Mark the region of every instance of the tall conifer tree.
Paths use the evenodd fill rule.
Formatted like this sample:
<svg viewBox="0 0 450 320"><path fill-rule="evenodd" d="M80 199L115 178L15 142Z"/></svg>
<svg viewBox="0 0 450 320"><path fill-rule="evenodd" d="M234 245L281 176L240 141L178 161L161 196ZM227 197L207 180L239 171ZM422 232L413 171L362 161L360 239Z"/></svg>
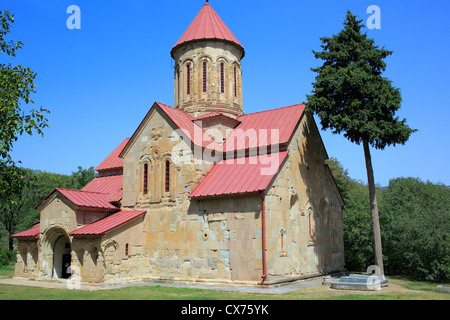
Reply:
<svg viewBox="0 0 450 320"><path fill-rule="evenodd" d="M384 274L379 219L373 171L369 145L377 149L383 149L388 145L404 144L415 130L406 125L406 119L400 120L395 115L401 104L401 97L400 90L392 86L392 82L381 75L386 70L386 64L383 60L394 52L375 46L374 40L368 38L366 33L362 33L363 22L348 11L343 30L331 37L321 37L323 52L313 52L316 58L324 61L323 65L311 70L317 73L311 96L307 94L308 102L308 109L318 115L323 129L331 129L334 134L343 133L346 138L357 144L363 144L368 180L374 238L375 262Z"/></svg>

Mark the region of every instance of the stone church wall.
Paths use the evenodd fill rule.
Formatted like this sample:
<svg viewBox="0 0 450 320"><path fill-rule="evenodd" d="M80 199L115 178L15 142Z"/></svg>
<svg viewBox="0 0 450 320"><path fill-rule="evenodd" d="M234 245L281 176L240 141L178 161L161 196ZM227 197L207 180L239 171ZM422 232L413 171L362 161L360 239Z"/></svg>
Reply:
<svg viewBox="0 0 450 320"><path fill-rule="evenodd" d="M225 197L213 199L197 200L191 200L189 207L184 212L175 207L168 207L151 208L146 220L145 232L146 236L146 254L149 259L148 279L228 282L232 281L245 282L257 281L260 277L261 263L261 237L258 227L260 219L260 207L261 201L258 195L245 197Z"/></svg>
<svg viewBox="0 0 450 320"><path fill-rule="evenodd" d="M325 164L327 156L318 132L312 119L308 115L304 115L289 144L289 156L274 180L266 196L266 225L267 265L268 281L275 281L337 270L344 267L343 253L342 210L343 203L329 171Z"/></svg>
<svg viewBox="0 0 450 320"><path fill-rule="evenodd" d="M104 283L116 283L120 282L124 283L136 281L141 281L143 276L147 273L146 267L148 260L144 254L144 243L143 230L145 215L138 217L114 230L108 233L106 238L102 239L101 247L102 261L104 270L103 275L103 279Z"/></svg>

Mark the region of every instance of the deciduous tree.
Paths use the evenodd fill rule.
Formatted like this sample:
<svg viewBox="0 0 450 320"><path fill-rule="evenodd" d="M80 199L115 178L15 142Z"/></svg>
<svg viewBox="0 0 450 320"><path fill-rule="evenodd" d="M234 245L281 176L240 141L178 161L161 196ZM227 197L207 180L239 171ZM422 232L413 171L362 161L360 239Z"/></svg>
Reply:
<svg viewBox="0 0 450 320"><path fill-rule="evenodd" d="M0 70L0 183L0 215L7 215L12 205L17 205L17 197L21 195L23 189L28 182L25 169L19 167L19 162L13 160L11 154L14 144L23 133L31 135L35 132L43 136L43 129L48 126L47 120L45 116L49 111L41 107L38 109L24 110L23 103L27 105L34 103L30 95L35 92L35 87L34 81L36 74L30 68L20 65L14 66L10 63L0 63ZM18 42L8 41L4 38L10 33L11 24L15 21L13 15L8 11L0 12L0 53L2 56L15 57L18 49L22 48L23 42Z"/></svg>

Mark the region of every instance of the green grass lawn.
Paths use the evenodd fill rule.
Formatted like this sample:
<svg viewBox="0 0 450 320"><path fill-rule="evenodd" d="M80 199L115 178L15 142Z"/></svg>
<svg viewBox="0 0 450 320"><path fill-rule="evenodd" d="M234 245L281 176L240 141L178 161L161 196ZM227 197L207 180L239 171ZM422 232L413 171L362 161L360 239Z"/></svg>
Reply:
<svg viewBox="0 0 450 320"><path fill-rule="evenodd" d="M84 290L54 289L0 284L0 300L450 300L450 293L441 293L436 291L437 283L407 280L399 277L389 277L389 286L378 292L369 292L334 290L325 285L307 288L281 295L255 294L242 293L238 292L187 288L175 288L159 286L139 286L116 289L108 289L88 291ZM0 269L0 278L10 278L13 274L13 267Z"/></svg>

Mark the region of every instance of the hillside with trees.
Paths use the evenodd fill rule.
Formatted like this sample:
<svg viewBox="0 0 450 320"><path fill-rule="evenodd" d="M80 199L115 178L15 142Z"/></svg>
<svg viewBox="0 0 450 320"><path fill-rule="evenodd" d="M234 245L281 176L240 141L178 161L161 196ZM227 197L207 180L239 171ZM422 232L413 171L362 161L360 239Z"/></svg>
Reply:
<svg viewBox="0 0 450 320"><path fill-rule="evenodd" d="M13 250L13 240L8 238L10 235L30 228L30 225L39 221L39 211L34 209L39 202L52 191L56 188L81 189L97 176L93 166L87 169L79 168L70 175L57 174L44 171L20 168L23 172L23 179L27 181L21 193L14 196L10 205L0 213L0 249L4 252ZM4 262L8 259L3 258ZM0 256L0 264L2 259Z"/></svg>
<svg viewBox="0 0 450 320"><path fill-rule="evenodd" d="M387 187L377 186L376 190L378 199L384 264L385 263L385 275L402 275L421 280L448 282L450 277L450 188L440 183L424 182L417 178L392 178ZM332 171L345 202L343 213L344 237L346 268L352 271L366 272L367 267L374 264L374 246L369 198L368 186L360 181L353 180L348 175L348 171L335 159L329 159L328 163Z"/></svg>

